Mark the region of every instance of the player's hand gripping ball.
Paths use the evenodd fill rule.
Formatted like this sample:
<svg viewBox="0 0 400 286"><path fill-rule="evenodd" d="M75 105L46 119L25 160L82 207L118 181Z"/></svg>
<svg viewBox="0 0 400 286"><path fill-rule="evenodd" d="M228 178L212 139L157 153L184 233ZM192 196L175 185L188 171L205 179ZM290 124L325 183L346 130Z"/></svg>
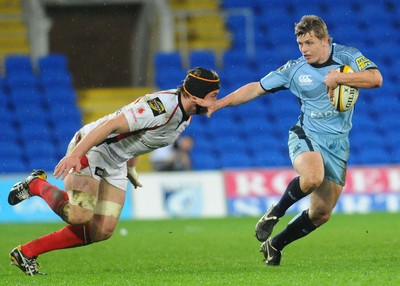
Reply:
<svg viewBox="0 0 400 286"><path fill-rule="evenodd" d="M359 93L359 89L355 87L352 87L342 84L337 86L334 90L330 90L329 97L331 103L335 108L337 110L341 112L349 111L353 107L357 100ZM354 70L350 66L344 65L336 69L337 71L345 73L354 73Z"/></svg>

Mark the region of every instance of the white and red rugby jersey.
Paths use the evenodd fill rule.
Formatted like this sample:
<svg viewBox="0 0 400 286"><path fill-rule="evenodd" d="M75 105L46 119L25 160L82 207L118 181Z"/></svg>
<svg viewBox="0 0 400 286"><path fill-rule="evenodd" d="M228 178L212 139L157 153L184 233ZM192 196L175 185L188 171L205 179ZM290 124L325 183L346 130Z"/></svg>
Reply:
<svg viewBox="0 0 400 286"><path fill-rule="evenodd" d="M130 132L123 134L112 134L101 144L91 149L94 151L99 151L104 154L108 154L111 159L117 163L123 163L132 157L135 157L174 143L179 136L189 124L191 120L191 116L186 115L176 89L175 89L148 94L129 104L112 114L107 115L97 120L82 127L81 131L83 136L88 133L97 126L108 119L123 112L129 124Z"/></svg>

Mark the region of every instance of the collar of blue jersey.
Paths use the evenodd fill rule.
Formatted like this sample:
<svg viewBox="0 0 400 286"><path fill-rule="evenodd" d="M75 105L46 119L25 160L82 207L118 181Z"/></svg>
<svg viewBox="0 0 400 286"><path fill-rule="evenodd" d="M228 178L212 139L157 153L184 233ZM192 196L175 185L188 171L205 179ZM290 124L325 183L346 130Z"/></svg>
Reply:
<svg viewBox="0 0 400 286"><path fill-rule="evenodd" d="M330 55L327 61L323 63L319 64L310 64L312 67L317 68L322 68L328 66L340 64L333 60L334 47L335 46L331 44L330 53Z"/></svg>

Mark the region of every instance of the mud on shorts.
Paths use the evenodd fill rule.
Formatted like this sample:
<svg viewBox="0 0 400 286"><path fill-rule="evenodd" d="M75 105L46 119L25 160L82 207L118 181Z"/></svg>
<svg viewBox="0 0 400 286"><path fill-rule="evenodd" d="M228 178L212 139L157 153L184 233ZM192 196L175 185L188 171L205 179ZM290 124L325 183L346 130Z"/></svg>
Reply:
<svg viewBox="0 0 400 286"><path fill-rule="evenodd" d="M88 176L95 179L99 181L103 179L112 185L122 190L126 190L128 180L126 176L127 174L127 170L126 163L118 164L110 158L109 154L101 148L92 148L86 155L81 158L82 169L79 173L72 171L75 175ZM70 142L67 149L67 154L69 154L83 136L82 131L78 131L74 136Z"/></svg>
<svg viewBox="0 0 400 286"><path fill-rule="evenodd" d="M289 155L293 164L295 158L303 152L314 151L320 153L323 159L325 173L324 178L342 186L344 186L346 178L347 162L349 155L350 144L347 135L331 135L312 133L306 131L301 127L295 124L290 130L288 143L289 151Z"/></svg>

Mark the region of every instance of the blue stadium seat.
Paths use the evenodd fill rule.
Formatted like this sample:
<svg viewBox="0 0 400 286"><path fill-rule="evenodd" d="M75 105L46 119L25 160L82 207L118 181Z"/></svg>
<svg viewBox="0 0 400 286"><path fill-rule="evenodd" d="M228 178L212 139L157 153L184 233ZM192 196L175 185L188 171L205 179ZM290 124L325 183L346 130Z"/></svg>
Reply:
<svg viewBox="0 0 400 286"><path fill-rule="evenodd" d="M157 52L154 57L154 67L156 72L165 72L165 69L183 69L183 64L182 57L180 53L176 51L172 52Z"/></svg>
<svg viewBox="0 0 400 286"><path fill-rule="evenodd" d="M250 67L250 60L243 53L243 51L237 50L227 50L222 56L222 58L224 74L223 76L225 76L225 74L230 72L230 69L235 68L239 68L243 67L246 68Z"/></svg>
<svg viewBox="0 0 400 286"><path fill-rule="evenodd" d="M377 124L376 121L371 118L369 114L365 114L365 115L361 114L357 114L353 116L353 125L352 129L350 133L350 138L356 137L358 136L362 136L363 133L368 132L372 132L378 134L379 130L380 132L380 128Z"/></svg>
<svg viewBox="0 0 400 286"><path fill-rule="evenodd" d="M35 75L30 73L12 73L8 75L7 75L5 79L5 83L8 89L12 90L20 88L36 88L37 86L37 80Z"/></svg>
<svg viewBox="0 0 400 286"><path fill-rule="evenodd" d="M367 2L362 5L360 5L360 9L358 10L359 20L360 21L370 22L372 18L373 19L375 24L386 22L390 14L390 10L386 8L386 5L385 5L379 1L370 1L372 2Z"/></svg>
<svg viewBox="0 0 400 286"><path fill-rule="evenodd" d="M252 121L245 121L241 123L244 127L243 131L242 131L244 135L244 140L248 142L252 142L252 145L259 143L259 138L263 137L267 137L274 136L275 129L276 129L273 125L268 122L262 122L259 120L257 120Z"/></svg>
<svg viewBox="0 0 400 286"><path fill-rule="evenodd" d="M38 63L39 73L43 73L56 71L68 71L68 59L65 55L61 54L51 54L40 57L38 60Z"/></svg>
<svg viewBox="0 0 400 286"><path fill-rule="evenodd" d="M241 153L246 154L248 150L248 143L244 139L239 136L233 135L228 135L224 136L217 137L213 140L214 148L214 149L220 153L225 153L234 154Z"/></svg>
<svg viewBox="0 0 400 286"><path fill-rule="evenodd" d="M43 96L42 95L37 88L33 87L29 88L25 88L21 87L19 88L13 89L10 93L10 101L14 106L15 107L22 105L23 106L30 105L28 106L35 105L41 105L43 100Z"/></svg>
<svg viewBox="0 0 400 286"><path fill-rule="evenodd" d="M286 151L285 153L281 148L272 148L268 147L261 150L254 154L253 159L253 163L255 167L279 167L290 166L291 163L288 155Z"/></svg>
<svg viewBox="0 0 400 286"><path fill-rule="evenodd" d="M192 166L194 170L216 170L221 168L221 165L220 160L218 156L215 152L211 153L207 151L203 152L204 151L200 151L196 152L193 152L191 159L192 159Z"/></svg>
<svg viewBox="0 0 400 286"><path fill-rule="evenodd" d="M391 163L392 158L388 150L385 149L380 146L372 146L369 148L358 149L358 157L359 163L363 164L364 165L378 165L387 164Z"/></svg>
<svg viewBox="0 0 400 286"><path fill-rule="evenodd" d="M224 73L221 77L221 85L225 85L223 86L228 89L233 91L241 86L246 84L259 78L258 77L258 76L252 68L248 67L236 67L234 68L230 68L227 70L229 71ZM242 75L247 75L245 76Z"/></svg>
<svg viewBox="0 0 400 286"><path fill-rule="evenodd" d="M4 174L15 173L21 173L31 171L23 159L19 157L10 156L8 157L1 157L0 162L0 173Z"/></svg>
<svg viewBox="0 0 400 286"><path fill-rule="evenodd" d="M0 123L6 122L7 123L11 124L14 120L14 115L11 109L6 105L1 105L0 103Z"/></svg>
<svg viewBox="0 0 400 286"><path fill-rule="evenodd" d="M194 50L190 52L189 57L189 62L190 68L201 67L214 70L217 70L217 66L216 57L213 51L211 50Z"/></svg>
<svg viewBox="0 0 400 286"><path fill-rule="evenodd" d="M21 126L20 128L20 132L22 140L27 142L29 143L26 144L31 144L28 142L40 141L52 141L53 139L53 133L52 133L50 128L48 127L46 123L32 122L30 124L26 124Z"/></svg>
<svg viewBox="0 0 400 286"><path fill-rule="evenodd" d="M161 67L158 70L155 74L155 83L157 87L161 90L165 90L175 88L181 85L186 76L186 71L181 68L175 68L171 67L166 69Z"/></svg>
<svg viewBox="0 0 400 286"><path fill-rule="evenodd" d="M194 142L193 153L200 152L216 152L215 143L213 139L213 138L202 136L192 136Z"/></svg>
<svg viewBox="0 0 400 286"><path fill-rule="evenodd" d="M46 106L52 107L53 105L57 105L76 106L77 103L76 98L76 94L75 90L71 87L65 87L54 86L45 88L43 93L44 97L44 102L48 105Z"/></svg>
<svg viewBox="0 0 400 286"><path fill-rule="evenodd" d="M4 63L5 73L7 76L13 74L33 74L33 69L31 60L29 56L27 55L22 54L18 55L9 55L5 57Z"/></svg>
<svg viewBox="0 0 400 286"><path fill-rule="evenodd" d="M55 145L52 140L45 140L45 138L40 138L32 140L26 141L25 141L23 150L24 150L26 156L30 158L35 157L41 156L45 157L47 156L52 157L57 155L58 153L56 149Z"/></svg>
<svg viewBox="0 0 400 286"><path fill-rule="evenodd" d="M234 33L233 32L230 46L230 50L235 50L241 52L244 56L246 53L246 47L247 37L244 31L238 31Z"/></svg>
<svg viewBox="0 0 400 286"><path fill-rule="evenodd" d="M14 110L14 116L15 122L19 124L20 126L24 125L39 124L43 125L47 125L48 115L46 111L41 107L40 103L32 103L29 105L17 105Z"/></svg>
<svg viewBox="0 0 400 286"><path fill-rule="evenodd" d="M286 25L291 22L288 17L282 17L282 15L288 16L289 12L286 6L282 6L276 5L277 6L268 7L268 9L265 9L257 10L254 21L257 28L262 30L266 32L274 27L279 27L285 25ZM264 37L267 35L263 35Z"/></svg>
<svg viewBox="0 0 400 286"><path fill-rule="evenodd" d="M390 149L400 149L399 147L400 145L400 137L399 133L398 128L394 128L392 129L387 129L383 132L380 133L381 137L382 135L384 139L383 146Z"/></svg>
<svg viewBox="0 0 400 286"><path fill-rule="evenodd" d="M24 147L24 151L26 159L27 157L27 162L30 169L43 169L47 171L53 170L58 162L62 157L64 153L60 154L57 143L56 145L53 139L52 141L43 139L42 141L40 138L34 140L26 141Z"/></svg>
<svg viewBox="0 0 400 286"><path fill-rule="evenodd" d="M368 150L367 151L372 149L373 150L377 148L381 148L385 144L384 140L384 136L383 132L381 132L377 131L377 132L365 130L365 131L361 133L357 136L355 136L355 134L350 133L350 142L354 150L355 149L359 150L364 149Z"/></svg>
<svg viewBox="0 0 400 286"><path fill-rule="evenodd" d="M32 158L29 159L27 164L27 169L31 170L35 169L39 169L49 172L47 173L52 173L59 161L59 159L55 157L39 157L34 159Z"/></svg>
<svg viewBox="0 0 400 286"><path fill-rule="evenodd" d="M231 152L225 151L227 152L220 153L221 166L224 170L225 169L248 168L253 167L253 162L250 157L246 153L240 152Z"/></svg>
<svg viewBox="0 0 400 286"><path fill-rule="evenodd" d="M230 30L231 32L235 33L239 31L243 32L246 26L246 19L244 15L238 14L234 14L232 15L228 15L228 16L225 21L226 23L226 28Z"/></svg>
<svg viewBox="0 0 400 286"><path fill-rule="evenodd" d="M48 114L51 119L52 120L56 123L57 123L62 120L70 120L74 122L78 122L82 123L82 113L79 108L79 107L74 104L72 104L67 102L63 104L52 103L52 104L48 110Z"/></svg>
<svg viewBox="0 0 400 286"><path fill-rule="evenodd" d="M62 138L68 138L68 142L76 132L83 126L82 122L76 119L71 122L65 122L67 121L62 122L60 121L54 124L55 125L52 129L54 134L57 139L59 139L59 136L66 136Z"/></svg>
<svg viewBox="0 0 400 286"><path fill-rule="evenodd" d="M216 118L211 122L210 123L208 132L215 137L217 137L221 138L226 137L237 136L242 126L241 126L235 122L230 118L223 118L219 117L221 118Z"/></svg>
<svg viewBox="0 0 400 286"><path fill-rule="evenodd" d="M21 157L23 154L21 147L17 142L14 142L6 140L2 140L1 142L0 140L0 158L11 157Z"/></svg>
<svg viewBox="0 0 400 286"><path fill-rule="evenodd" d="M257 1L258 0L249 0L245 1L241 0L224 0L220 1L220 7L226 9L248 8L251 8L256 7Z"/></svg>
<svg viewBox="0 0 400 286"><path fill-rule="evenodd" d="M1 129L0 136L0 141L3 141L8 143L9 145L10 143L12 144L16 143L19 139L19 134L17 128L10 122L12 121L0 121L0 131Z"/></svg>
<svg viewBox="0 0 400 286"><path fill-rule="evenodd" d="M73 80L71 74L67 71L47 71L49 72L44 72L39 74L38 77L38 84L43 88L56 87L60 87L71 88L73 83Z"/></svg>
<svg viewBox="0 0 400 286"><path fill-rule="evenodd" d="M3 76L1 74L0 76L0 91L3 92L4 92L5 86L5 80Z"/></svg>

